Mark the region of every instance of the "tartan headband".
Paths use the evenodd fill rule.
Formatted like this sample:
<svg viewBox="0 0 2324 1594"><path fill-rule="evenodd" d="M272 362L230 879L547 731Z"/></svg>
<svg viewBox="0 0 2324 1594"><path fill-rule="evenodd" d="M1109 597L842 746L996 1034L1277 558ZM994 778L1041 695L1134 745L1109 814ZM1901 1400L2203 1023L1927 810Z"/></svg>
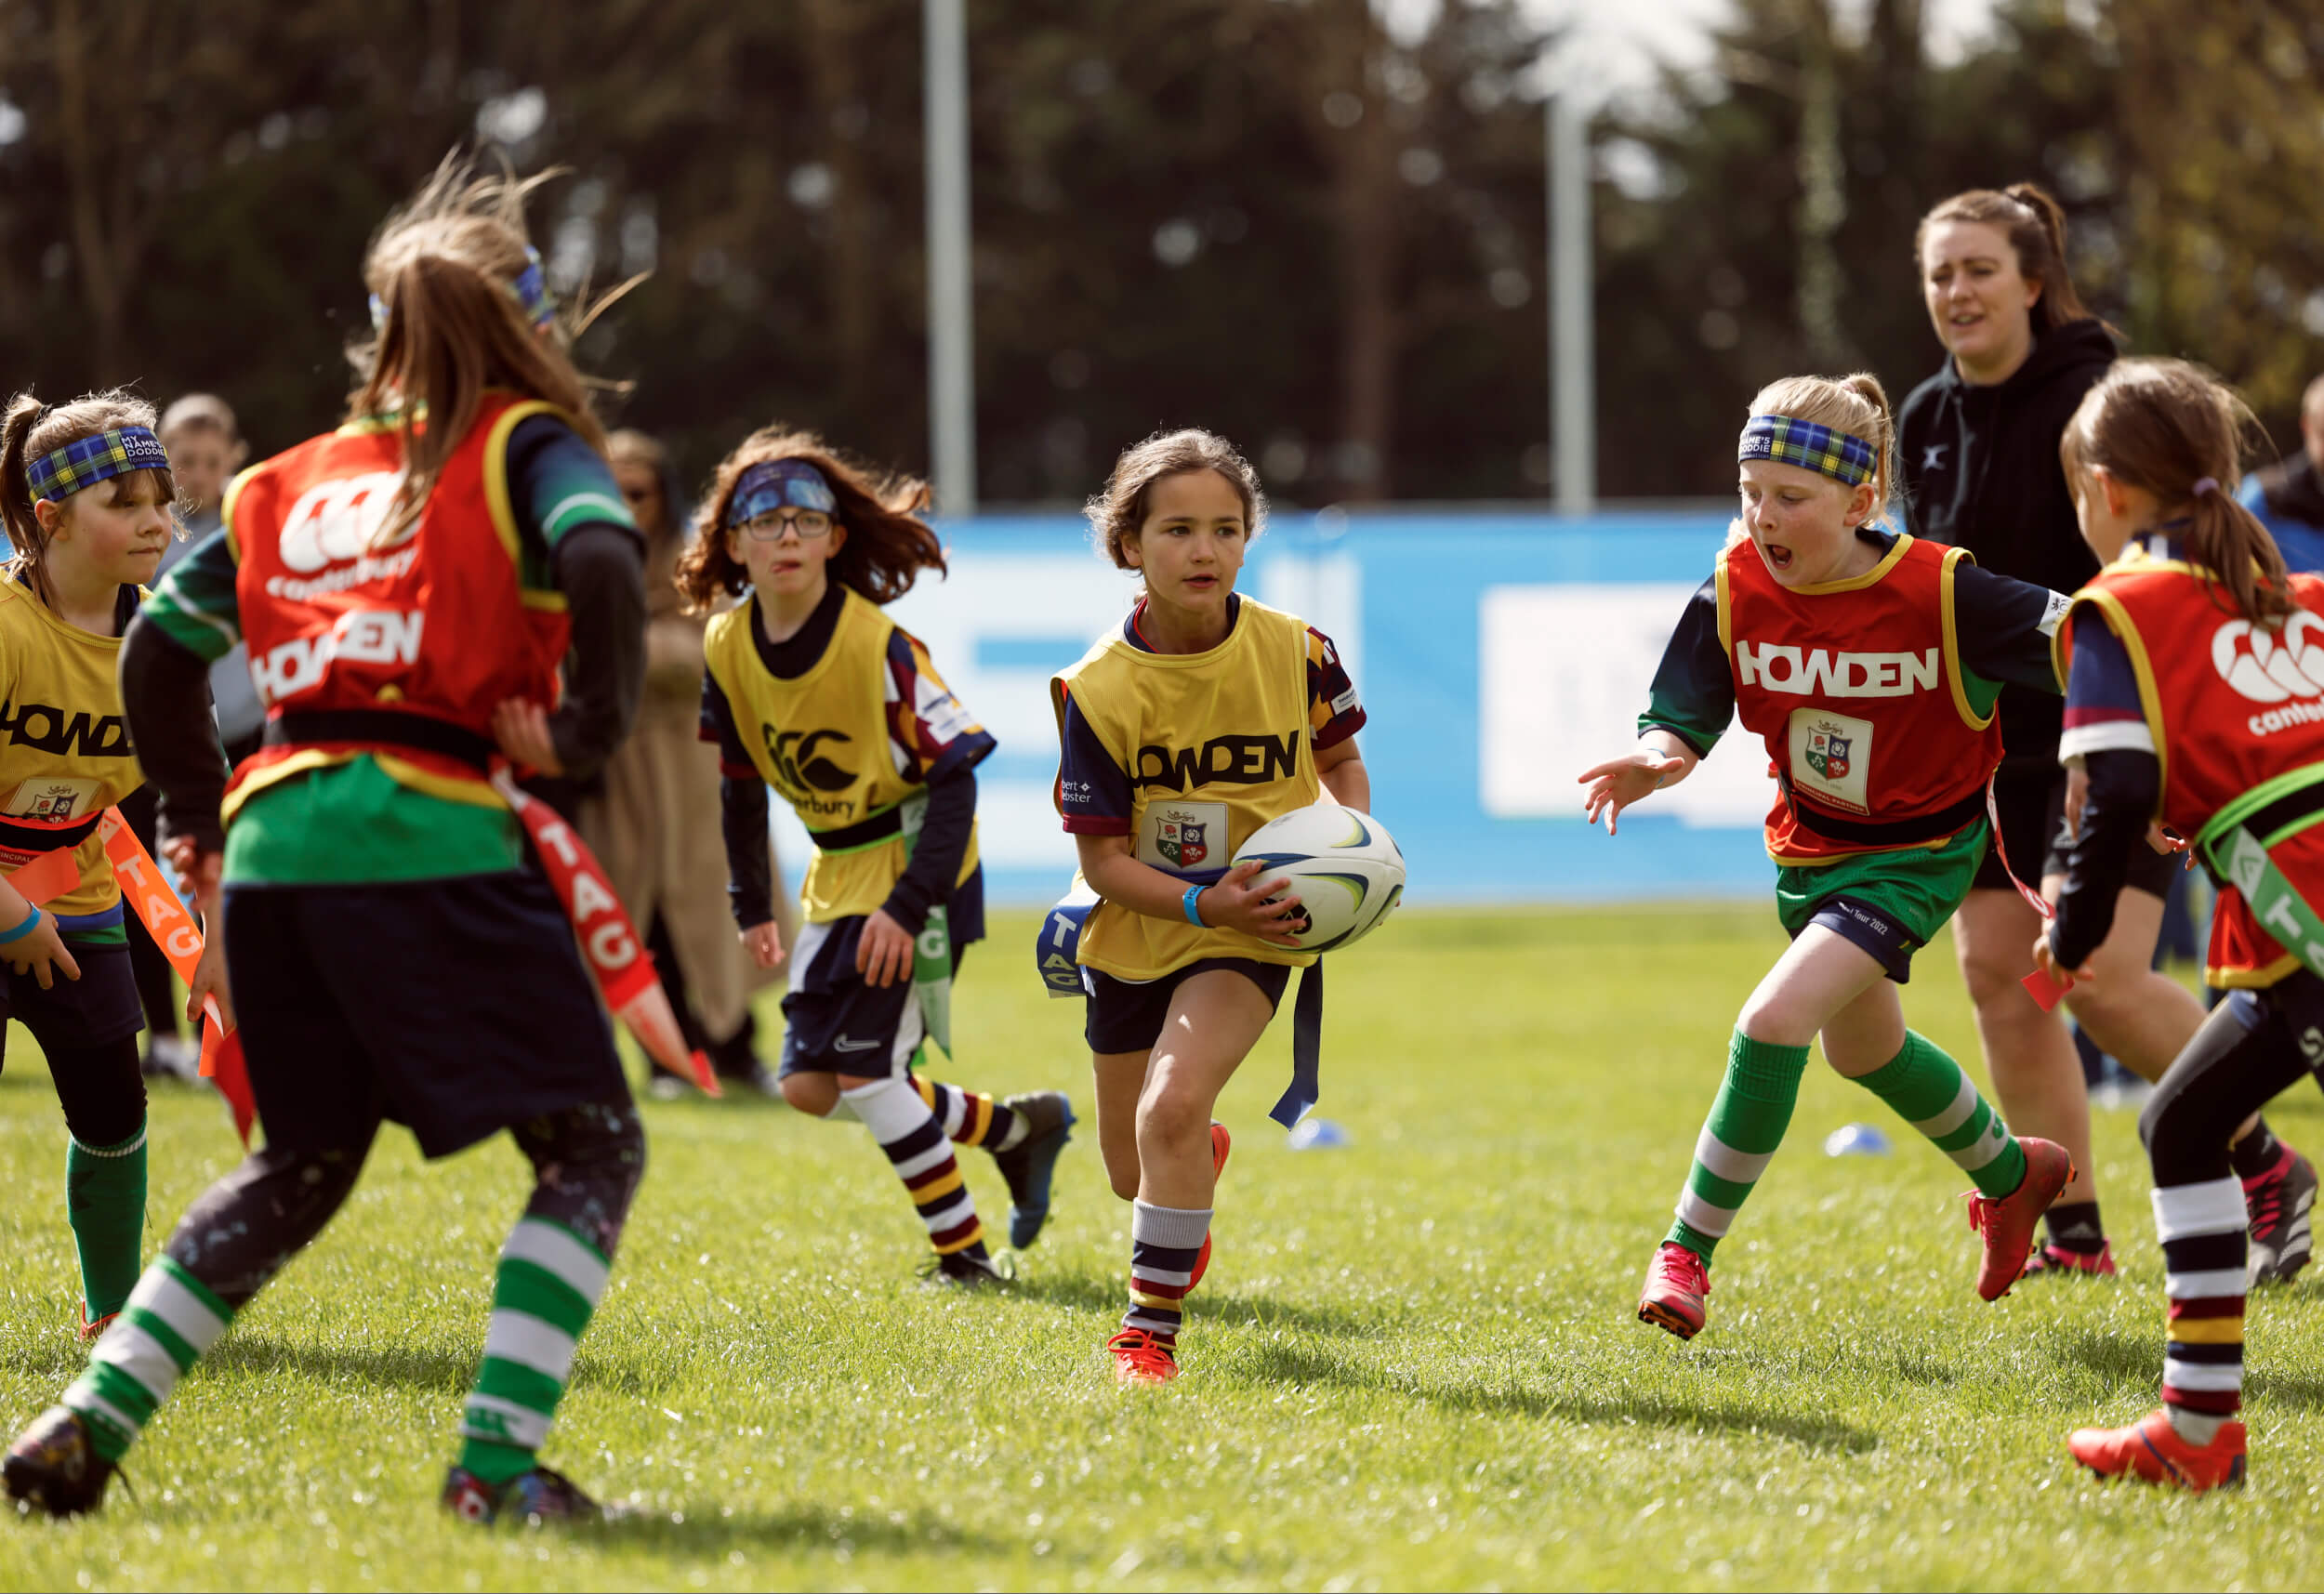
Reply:
<svg viewBox="0 0 2324 1594"><path fill-rule="evenodd" d="M535 331L548 329L553 322L557 304L555 297L546 284L542 259L536 249L528 244L525 250L527 263L523 270L505 285ZM369 296L369 310L375 333L384 332L388 316L388 306L381 296L374 293Z"/></svg>
<svg viewBox="0 0 2324 1594"><path fill-rule="evenodd" d="M741 475L730 498L724 522L729 528L743 525L771 511L787 507L835 514L838 501L825 475L813 465L802 460L786 458L752 465Z"/></svg>
<svg viewBox="0 0 2324 1594"><path fill-rule="evenodd" d="M1739 440L1738 461L1764 459L1811 469L1854 488L1870 480L1875 470L1875 452L1863 439L1824 426L1786 415L1760 415L1750 417Z"/></svg>
<svg viewBox="0 0 2324 1594"><path fill-rule="evenodd" d="M28 487L33 499L58 503L108 478L146 469L169 470L170 462L163 445L152 428L135 425L114 428L70 443L32 461L27 469Z"/></svg>

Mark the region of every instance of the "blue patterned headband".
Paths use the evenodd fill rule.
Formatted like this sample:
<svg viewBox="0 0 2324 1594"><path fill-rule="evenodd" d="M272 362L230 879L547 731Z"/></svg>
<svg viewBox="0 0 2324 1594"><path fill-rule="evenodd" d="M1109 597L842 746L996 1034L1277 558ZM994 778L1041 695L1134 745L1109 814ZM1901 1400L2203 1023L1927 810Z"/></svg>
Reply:
<svg viewBox="0 0 2324 1594"><path fill-rule="evenodd" d="M787 458L753 465L742 474L730 498L724 522L727 527L737 527L776 509L787 507L835 514L838 502L826 478L816 467L803 460Z"/></svg>
<svg viewBox="0 0 2324 1594"><path fill-rule="evenodd" d="M542 259L536 249L528 244L525 250L527 263L523 270L505 285L535 331L545 331L553 323L557 302L546 283ZM388 316L388 307L380 296L374 292L369 296L369 310L375 333L384 333Z"/></svg>
<svg viewBox="0 0 2324 1594"><path fill-rule="evenodd" d="M1860 438L1817 424L1785 415L1761 415L1750 416L1739 439L1738 462L1763 459L1811 469L1854 488L1872 479L1875 469L1875 454L1871 446Z"/></svg>
<svg viewBox="0 0 2324 1594"><path fill-rule="evenodd" d="M153 430L142 426L125 426L73 441L32 462L26 470L31 496L47 502L59 502L107 478L147 469L168 470L171 467L165 451Z"/></svg>

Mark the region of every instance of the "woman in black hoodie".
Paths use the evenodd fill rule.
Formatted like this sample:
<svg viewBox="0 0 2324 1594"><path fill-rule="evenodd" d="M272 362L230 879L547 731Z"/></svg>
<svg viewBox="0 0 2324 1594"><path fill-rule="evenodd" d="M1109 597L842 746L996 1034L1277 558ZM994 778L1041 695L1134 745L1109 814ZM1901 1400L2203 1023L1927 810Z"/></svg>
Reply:
<svg viewBox="0 0 2324 1594"><path fill-rule="evenodd" d="M2026 182L2002 191L1973 190L1941 202L1921 220L1915 245L1926 307L1948 358L1940 371L1911 391L1899 415L1899 441L1908 526L1914 534L1965 547L1987 569L2070 594L2099 567L2080 537L2058 449L2068 419L2117 355L2110 330L2084 309L2065 266L2063 211L2041 188ZM2042 922L2015 889L2001 861L2053 901L2064 882L2066 772L2059 764L2062 699L2012 686L1999 699L2005 757L1995 782L2000 850L1988 857L1954 921L1956 946L1992 1080L2013 1128L2067 1145L2080 1173L2048 1213L2049 1238L2028 1271L2114 1271L2097 1202L2086 1088L2070 1036L2056 1015L2041 1011L2020 985ZM2098 1046L2146 1078L2159 1079L2202 1021L2202 1008L2182 987L2149 968L2176 857L2140 851L2124 879L2112 931L2093 961L2097 977L2068 994L2067 1004ZM2288 1277L2307 1259L2307 1210L2317 1182L2311 1167L2259 1126L2234 1148L2253 1211L2253 1277Z"/></svg>

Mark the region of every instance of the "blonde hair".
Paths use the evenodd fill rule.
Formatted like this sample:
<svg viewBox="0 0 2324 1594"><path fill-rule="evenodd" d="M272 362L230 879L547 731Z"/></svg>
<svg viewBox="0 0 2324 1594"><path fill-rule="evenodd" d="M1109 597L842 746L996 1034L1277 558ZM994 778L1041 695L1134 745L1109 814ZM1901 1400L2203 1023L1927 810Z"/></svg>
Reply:
<svg viewBox="0 0 2324 1594"><path fill-rule="evenodd" d="M155 413L150 402L116 388L50 408L28 389L16 394L0 420L0 515L9 541L33 579L34 590L44 602L55 602L45 569L49 538L39 523L28 481L29 467L38 458L68 445L122 427L155 428ZM115 493L127 484L129 474L155 475L163 504L175 505L178 495L174 475L167 468L110 477Z"/></svg>
<svg viewBox="0 0 2324 1594"><path fill-rule="evenodd" d="M528 194L557 172L521 180L507 169L479 178L469 158L449 154L415 196L389 216L366 250L363 279L384 313L374 337L349 349L361 379L350 401L350 419L394 413L401 436L404 478L380 536L390 541L421 513L443 467L476 420L486 389L499 389L548 402L566 412L589 445L603 454L606 439L588 409L588 382L574 365L568 343L637 278L589 305L576 305L546 331L537 329L510 289L531 261L523 208Z"/></svg>
<svg viewBox="0 0 2324 1594"><path fill-rule="evenodd" d="M1255 539L1263 530L1268 506L1256 471L1231 441L1218 434L1195 428L1155 433L1122 451L1103 489L1085 503L1084 511L1093 541L1117 569L1133 570L1126 550L1137 543L1153 485L1168 476L1207 469L1218 473L1236 494L1242 505L1248 537Z"/></svg>
<svg viewBox="0 0 2324 1594"><path fill-rule="evenodd" d="M1890 402L1877 376L1860 371L1842 377L1795 375L1764 386L1751 401L1749 414L1780 415L1821 425L1863 441L1874 455L1874 506L1867 522L1885 514L1895 479L1895 428Z"/></svg>
<svg viewBox="0 0 2324 1594"><path fill-rule="evenodd" d="M2270 533L2236 496L2245 448L2264 435L2247 404L2212 373L2186 361L2147 358L2119 360L2085 394L2061 437L2060 456L2070 487L2080 495L2084 474L2094 466L2192 519L2185 543L2190 562L2212 574L2214 601L2223 596L2233 613L2261 626L2278 626L2295 609L2281 552Z"/></svg>

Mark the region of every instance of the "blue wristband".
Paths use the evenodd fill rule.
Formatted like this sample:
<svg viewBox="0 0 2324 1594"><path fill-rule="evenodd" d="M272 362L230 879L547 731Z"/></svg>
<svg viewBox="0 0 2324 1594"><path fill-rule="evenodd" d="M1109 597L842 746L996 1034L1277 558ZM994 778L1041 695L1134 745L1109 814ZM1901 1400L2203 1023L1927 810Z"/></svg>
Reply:
<svg viewBox="0 0 2324 1594"><path fill-rule="evenodd" d="M6 932L0 932L0 944L6 944L19 940L31 933L42 920L42 910L34 904L26 919Z"/></svg>
<svg viewBox="0 0 2324 1594"><path fill-rule="evenodd" d="M1208 929L1200 916L1197 902L1199 894L1206 887L1195 885L1188 888L1182 898L1182 906L1187 920L1197 928ZM0 941L11 938L0 936Z"/></svg>

